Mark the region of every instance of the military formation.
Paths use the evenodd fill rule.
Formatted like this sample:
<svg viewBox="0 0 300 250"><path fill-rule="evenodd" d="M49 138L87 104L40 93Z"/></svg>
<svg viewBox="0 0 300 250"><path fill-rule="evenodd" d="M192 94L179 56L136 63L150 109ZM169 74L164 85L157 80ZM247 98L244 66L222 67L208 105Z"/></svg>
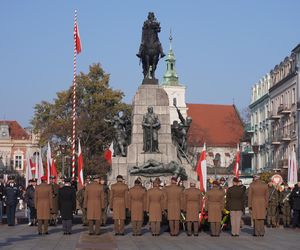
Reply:
<svg viewBox="0 0 300 250"><path fill-rule="evenodd" d="M238 178L233 178L231 187L228 187L226 180L222 179L213 181L206 192L202 192L196 187L196 183L191 182L189 187L185 188L182 182L178 182L176 177L171 178L170 185L165 186L158 177L152 183L152 187L147 190L142 184L142 180L138 177L135 181L133 187L129 188L120 174L115 183L108 187L105 178L97 176L87 177L84 186L77 191L70 178L65 178L62 185L57 185L55 177L50 177L50 184L45 176L41 178L41 183L37 186L37 179L30 180L27 189L23 191L17 186L14 179L10 177L6 184L0 178L1 206L1 222L3 209L5 204L8 226L13 226L16 222L15 214L17 205L23 200L27 204L30 226L37 226L38 235L49 234L48 225L56 226L60 217L62 224L63 234L67 235L72 233L72 222L74 214L81 210L83 226L88 226L89 235L100 235L100 226L105 226L110 209L114 223L114 234L120 236L125 234L125 225L130 216L133 237L142 235L142 227L148 220L149 230L153 236L159 236L162 232L161 224L168 224L170 236L178 236L181 229L185 230L188 236L199 236L199 229L204 229L204 224L207 223L212 237L218 237L224 227L231 228L231 233L234 238L239 236L242 223L242 217L248 207L252 222L254 236L265 236L265 224L269 227L278 227L280 223L285 227L290 227L292 222L292 227L300 227L300 181L292 190L286 185L274 185L271 181L267 184L258 176L254 176L253 181L247 190Z"/></svg>

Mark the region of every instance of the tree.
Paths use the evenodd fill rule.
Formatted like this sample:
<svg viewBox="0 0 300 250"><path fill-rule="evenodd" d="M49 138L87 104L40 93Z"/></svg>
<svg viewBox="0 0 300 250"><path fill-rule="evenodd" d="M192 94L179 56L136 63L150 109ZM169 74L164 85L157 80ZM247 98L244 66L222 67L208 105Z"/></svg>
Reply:
<svg viewBox="0 0 300 250"><path fill-rule="evenodd" d="M99 64L93 64L89 69L88 74L80 73L77 77L77 87L76 92L77 104L76 133L81 142L85 168L85 174L106 174L109 167L105 162L103 158L103 151L112 142L113 128L103 120L106 118L110 118L121 110L129 115L131 111L130 106L122 102L124 94L119 90L113 90L109 85L109 74L106 74ZM58 92L56 97L52 103L43 101L35 106L35 111L34 116L31 122L35 131L40 134L40 146L46 145L47 141L51 142L53 154L60 166L62 151L60 145L67 144L67 150L66 154L71 155L72 119L72 93L73 89L72 86L66 91Z"/></svg>

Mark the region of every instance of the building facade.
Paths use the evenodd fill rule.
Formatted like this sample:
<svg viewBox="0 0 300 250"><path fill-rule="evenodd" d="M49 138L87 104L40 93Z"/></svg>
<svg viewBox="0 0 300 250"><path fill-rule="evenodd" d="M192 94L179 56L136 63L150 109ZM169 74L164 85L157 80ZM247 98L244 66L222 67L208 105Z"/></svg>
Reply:
<svg viewBox="0 0 300 250"><path fill-rule="evenodd" d="M24 175L26 168L26 155L28 154L32 156L35 153L39 152L38 141L38 137L29 129L23 129L17 121L5 121L1 120L0 123L0 171L5 172L17 171L19 174Z"/></svg>
<svg viewBox="0 0 300 250"><path fill-rule="evenodd" d="M298 152L299 144L298 134L299 115L297 115L297 100L299 99L298 90L298 80L299 51L299 44L291 53L290 55L272 69L269 74L259 81L259 83L254 85L252 89L252 98L250 106L251 114L251 125L252 139L251 139L254 155L252 159L252 164L256 172L260 172L266 170L283 170L288 168L288 159L292 150Z"/></svg>

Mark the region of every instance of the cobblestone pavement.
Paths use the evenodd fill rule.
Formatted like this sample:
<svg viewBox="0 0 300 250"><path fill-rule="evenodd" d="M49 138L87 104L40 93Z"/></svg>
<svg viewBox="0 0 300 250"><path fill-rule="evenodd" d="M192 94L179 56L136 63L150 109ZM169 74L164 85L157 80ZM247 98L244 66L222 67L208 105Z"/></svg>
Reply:
<svg viewBox="0 0 300 250"><path fill-rule="evenodd" d="M119 249L124 250L145 249L171 249L173 250L182 249L186 250L191 249L267 249L299 249L300 239L300 230L277 228L279 229L266 229L266 233L265 237L252 237L252 228L245 226L242 230L240 237L231 237L230 232L222 232L221 236L212 238L205 232L201 232L198 237L189 237L183 232L177 237L171 237L166 231L160 237L153 237L149 232L146 226L143 230L143 236L132 237L130 226L126 227L126 236L114 236L112 224L102 228L100 236L89 236L87 232L87 228L80 225L73 226L73 235L62 235L61 224L56 227L50 227L49 235L38 236L36 227L30 227L24 224L13 227L9 227L6 225L0 225L0 249L21 249L25 250L34 249L62 249L66 250L70 249L87 250L104 250Z"/></svg>

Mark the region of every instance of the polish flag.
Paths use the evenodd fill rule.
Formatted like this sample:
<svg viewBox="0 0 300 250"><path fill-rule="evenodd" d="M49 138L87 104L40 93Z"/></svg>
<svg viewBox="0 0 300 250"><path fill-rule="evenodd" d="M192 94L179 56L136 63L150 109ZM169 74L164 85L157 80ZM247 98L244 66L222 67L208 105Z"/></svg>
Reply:
<svg viewBox="0 0 300 250"><path fill-rule="evenodd" d="M26 183L25 184L27 188L28 184L28 183L31 178L32 180L32 176L31 163L30 164L31 160L29 154L29 152L27 152L26 155L26 166L25 181Z"/></svg>
<svg viewBox="0 0 300 250"><path fill-rule="evenodd" d="M57 183L58 176L56 166L54 160L55 159L52 159L51 164L51 171L50 169L51 176L54 176L55 178L55 182Z"/></svg>
<svg viewBox="0 0 300 250"><path fill-rule="evenodd" d="M76 49L77 54L79 54L81 52L82 48L82 46L80 37L79 30L77 22L77 21L76 19L74 26L74 38Z"/></svg>
<svg viewBox="0 0 300 250"><path fill-rule="evenodd" d="M237 151L235 164L234 169L234 174L236 178L239 178L239 173L240 157L240 153L239 144L237 144Z"/></svg>
<svg viewBox="0 0 300 250"><path fill-rule="evenodd" d="M78 143L78 179L79 189L83 187L84 186L83 171L83 159L81 147L80 140Z"/></svg>
<svg viewBox="0 0 300 250"><path fill-rule="evenodd" d="M201 192L205 191L206 193L207 187L207 173L206 156L206 145L205 142L199 159L197 164L196 171L199 177L200 184L200 188Z"/></svg>
<svg viewBox="0 0 300 250"><path fill-rule="evenodd" d="M42 160L41 151L42 150L40 150L37 161L35 162L38 162L37 173L36 177L37 179L37 184L40 184L41 182L41 177L44 176L44 169Z"/></svg>
<svg viewBox="0 0 300 250"><path fill-rule="evenodd" d="M46 169L47 182L49 185L50 181L51 171L52 162L51 151L50 144L48 141L47 156L47 162L46 167L47 171Z"/></svg>
<svg viewBox="0 0 300 250"><path fill-rule="evenodd" d="M112 159L114 152L113 146L113 142L112 142L109 148L104 151L104 158L111 166L112 164Z"/></svg>

